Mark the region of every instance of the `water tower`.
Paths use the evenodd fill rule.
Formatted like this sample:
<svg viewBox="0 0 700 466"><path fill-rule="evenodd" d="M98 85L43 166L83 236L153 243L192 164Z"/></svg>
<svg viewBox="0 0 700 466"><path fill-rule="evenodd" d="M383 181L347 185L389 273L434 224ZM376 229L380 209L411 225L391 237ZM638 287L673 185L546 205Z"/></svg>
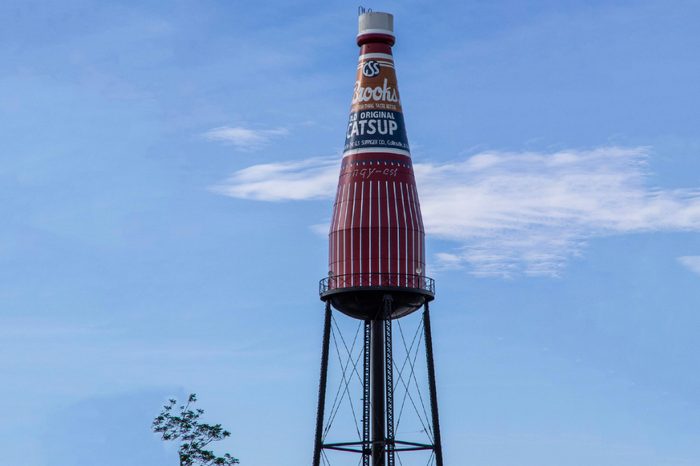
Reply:
<svg viewBox="0 0 700 466"><path fill-rule="evenodd" d="M357 40L360 50L337 192L333 209L329 238L329 273L320 283L320 297L326 303L313 466L320 466L324 449L360 454L363 466L394 466L397 452L432 450L437 466L443 465L434 370L429 305L435 295L434 281L425 275L424 229L397 83L392 50L395 40L392 14L377 12L360 12ZM362 356L362 441L324 443L323 436L332 309L364 322L364 344ZM394 430L394 371L392 333L393 322L406 316L423 307L423 327L428 379L432 441L428 443L409 442L396 437Z"/></svg>

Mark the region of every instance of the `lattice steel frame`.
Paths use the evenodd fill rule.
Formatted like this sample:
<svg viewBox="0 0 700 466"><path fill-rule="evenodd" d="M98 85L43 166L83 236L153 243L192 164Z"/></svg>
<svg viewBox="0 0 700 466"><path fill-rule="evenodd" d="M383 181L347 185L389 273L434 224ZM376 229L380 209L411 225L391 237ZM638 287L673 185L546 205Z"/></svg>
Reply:
<svg viewBox="0 0 700 466"><path fill-rule="evenodd" d="M385 401L386 405L386 437L385 446L387 458L387 466L395 466L395 462L394 443L395 439L394 426L394 405L393 400L394 396L393 373L393 354L392 331L392 322L391 318L392 310L392 300L391 295L385 295L384 300L384 311L385 341L385 381L386 397Z"/></svg>
<svg viewBox="0 0 700 466"><path fill-rule="evenodd" d="M434 452L436 466L443 466L441 438L438 410L429 304L424 304L423 321L433 437L433 444L428 444L396 440L394 429L394 406L392 321L389 317L392 311L392 299L390 294L385 296L382 312L375 320L364 320L362 440L358 442L345 442L323 443L323 434L332 312L330 300L326 302L322 349L315 442L312 466L320 466L323 449L358 453L362 455L362 466L395 466L395 452L430 450ZM382 394L384 398L380 404L381 413L376 412L378 407L372 404L372 379L372 366L377 362L374 358L382 358L384 390ZM373 440L371 429L373 416L380 416L386 420L384 437L380 440ZM372 351L372 335L378 331L383 334L383 352ZM377 454L377 445L381 453Z"/></svg>

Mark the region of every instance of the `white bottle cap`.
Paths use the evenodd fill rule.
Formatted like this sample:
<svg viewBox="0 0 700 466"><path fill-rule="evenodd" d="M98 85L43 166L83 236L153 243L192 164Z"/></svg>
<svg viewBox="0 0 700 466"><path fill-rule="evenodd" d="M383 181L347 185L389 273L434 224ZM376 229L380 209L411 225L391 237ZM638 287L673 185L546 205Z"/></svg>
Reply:
<svg viewBox="0 0 700 466"><path fill-rule="evenodd" d="M359 25L358 36L366 34L385 34L394 37L393 18L392 14L381 12L368 12L359 15Z"/></svg>

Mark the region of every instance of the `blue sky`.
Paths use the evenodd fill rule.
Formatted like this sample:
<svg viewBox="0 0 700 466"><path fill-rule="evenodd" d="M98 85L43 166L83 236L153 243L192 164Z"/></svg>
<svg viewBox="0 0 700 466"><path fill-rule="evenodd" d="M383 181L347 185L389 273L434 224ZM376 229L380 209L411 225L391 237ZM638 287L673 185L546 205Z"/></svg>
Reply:
<svg viewBox="0 0 700 466"><path fill-rule="evenodd" d="M233 432L223 445L248 466L310 463L323 308L317 297L317 281L326 271L325 227L330 214L356 62L356 6L345 2L65 1L7 1L0 4L0 313L0 393L5 404L0 432L1 464L31 466L176 465L175 452L149 433L150 421L166 398L198 392L202 408ZM491 466L675 466L700 464L700 239L700 80L698 4L690 1L476 2L381 1L367 6L396 14L397 70L428 235L429 269L438 282L438 297L432 309L446 463Z"/></svg>

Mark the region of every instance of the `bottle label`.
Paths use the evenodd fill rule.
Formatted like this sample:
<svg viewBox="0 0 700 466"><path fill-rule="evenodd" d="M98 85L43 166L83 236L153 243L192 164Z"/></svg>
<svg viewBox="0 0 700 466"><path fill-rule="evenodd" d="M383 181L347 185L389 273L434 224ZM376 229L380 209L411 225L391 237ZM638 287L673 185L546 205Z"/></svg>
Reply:
<svg viewBox="0 0 700 466"><path fill-rule="evenodd" d="M394 67L393 57L389 54L379 53L368 53L360 56L347 129L344 150L344 156L359 153L367 153L371 152L410 155Z"/></svg>

